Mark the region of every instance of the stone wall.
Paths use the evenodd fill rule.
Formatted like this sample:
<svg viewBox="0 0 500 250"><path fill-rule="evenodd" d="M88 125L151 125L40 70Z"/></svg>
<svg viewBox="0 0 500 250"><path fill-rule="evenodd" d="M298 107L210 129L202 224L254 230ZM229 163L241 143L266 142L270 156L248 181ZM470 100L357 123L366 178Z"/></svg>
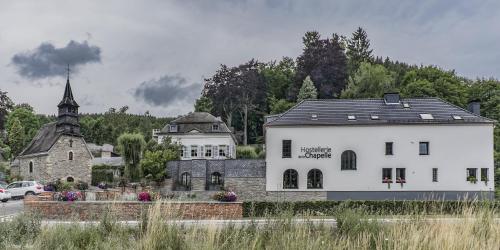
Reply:
<svg viewBox="0 0 500 250"><path fill-rule="evenodd" d="M38 213L43 219L54 220L68 220L72 219L83 220L99 220L104 214L109 213L118 220L140 220L142 215L150 210L155 204L151 202L125 201L81 201L71 202L49 201L41 201L37 196L27 197L24 201L24 211ZM225 203L217 202L191 202L185 201L183 202L166 202L159 205L160 212L162 218L183 219L235 219L242 218L243 214L242 202Z"/></svg>
<svg viewBox="0 0 500 250"><path fill-rule="evenodd" d="M42 155L24 156L19 158L20 174L24 179L34 180L44 182L53 181L57 179L61 179L65 180L69 177L71 177L76 181L81 180L90 184L91 178L92 156L88 150L86 145L82 137L75 137L62 135L47 153ZM29 173L29 163L33 161L33 173ZM70 151L73 152L73 160L68 160L68 155ZM70 147L69 140L73 140L72 147Z"/></svg>
<svg viewBox="0 0 500 250"><path fill-rule="evenodd" d="M218 172L223 176L224 184L224 188L234 191L238 196L240 201L290 201L313 200L327 200L327 191L302 191L266 192L266 168L264 160L256 160L236 159L234 160L192 160L172 161L167 164L167 171L172 178L167 181L162 191L165 194L178 197L189 197L196 196L192 199L203 200L211 200L215 191L206 191L206 184L210 181L210 177L213 172ZM180 180L180 175L185 172L190 173L192 177L191 191L176 191L174 182Z"/></svg>

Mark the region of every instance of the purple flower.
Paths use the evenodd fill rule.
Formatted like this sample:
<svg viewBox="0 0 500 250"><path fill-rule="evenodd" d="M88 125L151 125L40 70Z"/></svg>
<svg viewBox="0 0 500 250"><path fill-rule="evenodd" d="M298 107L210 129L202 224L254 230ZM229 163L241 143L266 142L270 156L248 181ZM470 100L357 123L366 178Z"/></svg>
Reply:
<svg viewBox="0 0 500 250"><path fill-rule="evenodd" d="M150 201L151 201L151 195L147 192L142 192L138 194L138 200L143 202Z"/></svg>

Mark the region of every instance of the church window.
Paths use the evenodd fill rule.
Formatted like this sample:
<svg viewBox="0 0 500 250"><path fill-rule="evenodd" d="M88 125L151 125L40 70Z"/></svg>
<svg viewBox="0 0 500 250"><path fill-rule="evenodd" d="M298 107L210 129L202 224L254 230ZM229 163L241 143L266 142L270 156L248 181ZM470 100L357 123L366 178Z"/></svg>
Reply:
<svg viewBox="0 0 500 250"><path fill-rule="evenodd" d="M33 163L31 160L29 163L29 173L33 173Z"/></svg>
<svg viewBox="0 0 500 250"><path fill-rule="evenodd" d="M69 147L73 147L73 141L71 138L69 141Z"/></svg>
<svg viewBox="0 0 500 250"><path fill-rule="evenodd" d="M73 159L73 153L71 150L68 154L68 158L71 162Z"/></svg>

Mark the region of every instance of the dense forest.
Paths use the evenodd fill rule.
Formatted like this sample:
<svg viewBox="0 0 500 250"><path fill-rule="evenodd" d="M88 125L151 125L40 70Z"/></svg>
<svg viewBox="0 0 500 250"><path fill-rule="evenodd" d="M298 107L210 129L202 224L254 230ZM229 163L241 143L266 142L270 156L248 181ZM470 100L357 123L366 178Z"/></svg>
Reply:
<svg viewBox="0 0 500 250"><path fill-rule="evenodd" d="M404 97L415 97L436 96L465 109L469 100L481 100L481 115L500 121L500 82L496 79L470 79L457 75L454 70L446 70L434 65L412 65L374 54L367 33L361 27L348 36L333 34L327 37L321 37L316 31L306 32L302 39L304 51L296 58L284 57L278 61L262 62L252 59L239 65L222 65L208 78L204 80L204 87L200 97L194 105L196 111L206 111L223 118L234 130L242 144L263 144L263 123L265 115L281 113L294 105L299 101L310 98L380 98L384 92L397 91ZM126 107L112 108L102 114L82 114L80 120L83 135L87 142L117 144L118 137L125 133L138 133L143 135L146 143L150 140L152 128L162 128L170 119L153 117L148 114L140 115L128 114ZM0 91L0 132L4 127L6 132L0 141L1 152L4 158L11 159L23 149L43 124L56 120L52 116L36 115L28 104L13 104L6 92ZM495 129L495 157L497 164L500 160L500 127Z"/></svg>

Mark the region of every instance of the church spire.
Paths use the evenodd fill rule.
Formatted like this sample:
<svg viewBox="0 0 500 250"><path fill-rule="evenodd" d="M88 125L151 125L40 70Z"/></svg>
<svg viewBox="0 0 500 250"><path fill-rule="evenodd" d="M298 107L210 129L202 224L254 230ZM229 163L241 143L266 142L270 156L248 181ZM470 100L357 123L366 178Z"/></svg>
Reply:
<svg viewBox="0 0 500 250"><path fill-rule="evenodd" d="M76 135L80 135L80 126L78 120L78 108L79 106L74 99L70 84L69 77L70 70L68 64L67 82L66 82L64 94L62 99L58 105L58 112L57 131L62 133Z"/></svg>

